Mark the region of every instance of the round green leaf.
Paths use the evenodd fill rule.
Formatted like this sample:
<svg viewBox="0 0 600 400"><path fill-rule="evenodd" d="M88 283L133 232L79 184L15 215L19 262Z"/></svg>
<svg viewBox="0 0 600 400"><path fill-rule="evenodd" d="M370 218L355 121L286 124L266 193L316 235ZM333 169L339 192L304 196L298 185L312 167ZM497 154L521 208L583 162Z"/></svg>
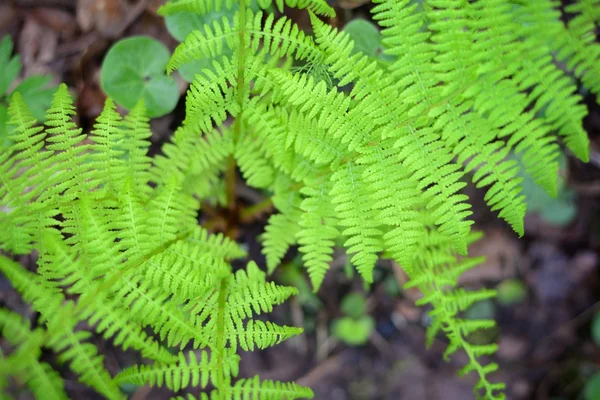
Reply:
<svg viewBox="0 0 600 400"><path fill-rule="evenodd" d="M159 117L172 111L176 106L179 96L179 90L174 79L165 75L165 67L170 57L168 49L161 43L151 38L144 36L138 36L122 40L113 45L104 59L101 74L101 85L104 91L119 104L127 109L133 108L143 98L150 117Z"/></svg>
<svg viewBox="0 0 600 400"><path fill-rule="evenodd" d="M350 293L343 298L341 305L341 309L342 313L353 318L357 318L365 314L366 310L366 299L362 294L358 293Z"/></svg>
<svg viewBox="0 0 600 400"><path fill-rule="evenodd" d="M470 306L465 312L465 318L473 320L486 319L494 319L495 313L495 308L493 303L488 299L479 301Z"/></svg>
<svg viewBox="0 0 600 400"><path fill-rule="evenodd" d="M600 347L600 312L596 313L592 321L591 328L591 335L596 345Z"/></svg>
<svg viewBox="0 0 600 400"><path fill-rule="evenodd" d="M372 317L365 315L357 319L345 317L335 320L333 326L333 334L342 341L350 345L361 345L367 342L375 326L375 323Z"/></svg>
<svg viewBox="0 0 600 400"><path fill-rule="evenodd" d="M388 60L392 58L383 54L383 50L382 37L380 32L376 25L364 19L354 19L347 24L343 29L352 39L354 41L355 45L353 49L353 53L360 52L371 57L378 58L382 60Z"/></svg>
<svg viewBox="0 0 600 400"><path fill-rule="evenodd" d="M600 371L591 377L586 383L584 389L584 396L585 400L596 400L600 399Z"/></svg>
<svg viewBox="0 0 600 400"><path fill-rule="evenodd" d="M228 20L232 21L233 17L239 8L239 4L234 4L232 8L229 10L224 7L218 11L213 10L203 15L187 12L179 12L168 15L165 19L165 23L168 31L174 38L181 42L194 30L204 30L204 26L208 25L212 26L213 21L220 20L225 16Z"/></svg>
<svg viewBox="0 0 600 400"><path fill-rule="evenodd" d="M525 285L519 280L515 279L509 279L501 282L496 288L497 292L497 298L499 302L504 305L510 305L517 304L521 302L525 299L527 292Z"/></svg>

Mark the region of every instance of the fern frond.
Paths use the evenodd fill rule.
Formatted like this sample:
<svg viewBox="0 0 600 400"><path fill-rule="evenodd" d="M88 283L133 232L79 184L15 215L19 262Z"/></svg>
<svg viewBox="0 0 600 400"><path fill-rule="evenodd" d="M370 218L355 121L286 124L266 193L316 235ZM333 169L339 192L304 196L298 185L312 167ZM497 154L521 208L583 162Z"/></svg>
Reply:
<svg viewBox="0 0 600 400"><path fill-rule="evenodd" d="M119 191L119 183L123 180L126 174L123 156L125 153L125 135L121 116L117 113L115 104L113 100L108 98L104 105L103 111L97 119L89 139L93 142L92 146L92 153L89 157L91 165L93 168L90 173L93 181L96 185L100 185L105 190L111 192Z"/></svg>
<svg viewBox="0 0 600 400"><path fill-rule="evenodd" d="M372 282L372 271L378 257L377 253L383 250L380 239L382 232L375 217L374 211L370 206L370 201L363 178L364 167L349 162L340 166L333 174L331 178L333 185L330 194L339 220L338 225L345 227L341 234L349 238L343 243L348 252L353 255L351 260L363 278L368 282Z"/></svg>
<svg viewBox="0 0 600 400"><path fill-rule="evenodd" d="M262 237L264 241L262 251L267 260L267 267L270 273L274 271L283 258L289 247L295 243L295 237L299 229L297 222L299 214L298 209L296 212L291 214L284 213L282 214L275 214L270 217Z"/></svg>
<svg viewBox="0 0 600 400"><path fill-rule="evenodd" d="M303 212L299 223L300 229L296 236L300 245L299 250L302 254L302 259L309 275L314 291L318 291L331 262L335 244L335 239L341 235L336 226L338 222L330 194L331 187L330 182L316 182L301 189L301 193L305 196L300 206Z"/></svg>
<svg viewBox="0 0 600 400"><path fill-rule="evenodd" d="M238 105L235 99L235 92L233 88L236 84L236 70L237 66L225 57L223 57L220 63L213 60L213 70L204 69L201 74L197 74L191 85L186 98L186 116L184 123L187 129L209 133L213 128L213 120L216 125L221 125L227 117L227 113L235 115L239 112Z"/></svg>
<svg viewBox="0 0 600 400"><path fill-rule="evenodd" d="M182 12L189 12L204 15L212 11L220 12L223 8L230 9L236 3L232 0L171 0L161 6L158 10L159 15L167 16Z"/></svg>
<svg viewBox="0 0 600 400"><path fill-rule="evenodd" d="M204 329L217 331L218 324L222 324L223 337L215 336L203 338L210 347L218 346L219 340L228 341L232 348L236 348L237 343L247 343L251 347L250 340L257 340L261 343L266 343L258 338L246 337L243 328L243 320L273 310L274 305L280 304L291 296L297 294L297 288L279 286L271 282L266 282L266 275L257 267L255 263L251 262L246 270L240 270L235 274L223 279L217 291L208 291L192 301L185 307L186 311L196 315L195 322L198 326L202 325Z"/></svg>
<svg viewBox="0 0 600 400"><path fill-rule="evenodd" d="M418 287L425 296L418 300L418 305L429 304L434 308L430 313L433 321L427 332L427 340L430 345L436 335L441 331L448 337L449 343L445 353L446 358L461 348L465 351L469 360L467 366L461 371L467 373L472 371L477 373L479 380L475 390L481 389L484 393L486 399L500 400L505 398L502 392L504 385L490 382L487 375L495 370L493 364L485 365L477 358L495 353L497 345L482 345L470 343L467 339L468 335L479 329L488 329L494 326L493 321L483 320L465 321L459 317L459 313L465 310L474 303L495 296L495 290L485 290L469 292L462 289L455 289L458 278L463 272L476 266L483 261L482 258L476 259L467 259L460 263L456 263L456 257L453 253L450 239L438 230L434 229L429 231L423 241L420 251L415 254L414 267L410 272L410 280L406 287ZM476 239L478 235L470 235L467 241L471 242Z"/></svg>
<svg viewBox="0 0 600 400"><path fill-rule="evenodd" d="M94 344L83 342L90 338L91 334L85 331L73 331L73 325L70 323L64 323L69 320L64 318L72 313L74 307L72 303L68 303L60 309L55 309L56 313L49 322L48 329L50 336L48 344L55 352L59 353L59 359L64 362L69 362L71 369L77 373L81 382L95 389L109 399L123 399L127 398L121 392L106 370L103 365L103 357L98 354L98 350Z"/></svg>
<svg viewBox="0 0 600 400"><path fill-rule="evenodd" d="M52 156L53 166L51 167L56 173L52 175L49 183L50 189L45 192L40 201L49 198L54 200L60 195L63 202L71 201L80 191L88 190L85 182L87 169L85 155L89 146L82 143L85 138L81 129L76 126L72 119L76 112L73 102L66 85L62 83L54 95L51 106L46 115L47 148L55 153Z"/></svg>
<svg viewBox="0 0 600 400"><path fill-rule="evenodd" d="M147 155L148 149L150 144L149 139L151 136L149 121L143 99L128 113L123 122L123 136L124 140L123 147L125 151L125 167L127 174L137 192L146 195L150 190L148 183L150 179L148 171L151 164L151 160Z"/></svg>
<svg viewBox="0 0 600 400"><path fill-rule="evenodd" d="M311 389L292 383L285 383L277 381L265 380L261 381L257 375L253 378L247 379L241 379L235 383L235 385L226 391L226 396L232 400L252 399L279 400L308 399L312 399L314 395Z"/></svg>
<svg viewBox="0 0 600 400"><path fill-rule="evenodd" d="M230 9L236 4L233 0L170 0L159 8L158 14L165 16L180 12L191 12L203 15L209 12L222 10L223 8ZM314 13L326 16L333 19L335 12L333 8L329 6L325 0L256 0L258 5L265 10L274 2L281 13L285 5L292 8L307 9Z"/></svg>
<svg viewBox="0 0 600 400"><path fill-rule="evenodd" d="M274 346L292 337L302 333L303 329L294 327L284 326L279 326L269 321L265 322L258 320L249 320L246 325L239 325L235 332L224 332L231 338L236 338L239 342L239 346L245 351L254 351L255 348L262 349ZM234 348L238 345L235 341L232 346Z"/></svg>
<svg viewBox="0 0 600 400"><path fill-rule="evenodd" d="M247 24L241 28L239 13L230 22L225 16L219 21L213 21L212 28L207 24L203 32L197 30L192 32L175 50L166 67L168 73L173 72L185 63L195 60L215 58L223 53L224 45L233 50L239 48L240 35L245 35L244 40L249 49L254 53L262 46L265 52L279 58L286 56L299 60L317 62L322 58L320 53L310 38L289 19L282 17L273 25L274 17L271 13L263 23L263 12L252 13L248 8L245 19Z"/></svg>
<svg viewBox="0 0 600 400"><path fill-rule="evenodd" d="M26 271L18 264L4 257L0 257L0 269L23 296L41 315L43 321L48 321L48 339L46 344L59 354L60 359L69 363L72 369L80 376L80 380L110 399L123 399L124 397L112 380L110 376L103 366L103 358L97 354L97 348L89 343L82 343L90 336L90 332L80 331L74 331L77 321L74 317L74 307L72 302L65 302L61 294L38 279L36 275Z"/></svg>
<svg viewBox="0 0 600 400"><path fill-rule="evenodd" d="M258 188L265 188L271 185L273 181L275 172L272 166L265 157L262 142L251 135L244 135L236 145L234 156L247 183L251 186Z"/></svg>
<svg viewBox="0 0 600 400"><path fill-rule="evenodd" d="M67 398L60 375L55 371L46 363L38 361L41 346L45 335L41 330L30 331L28 324L21 316L5 309L0 309L0 330L4 338L13 346L19 345L18 349L9 358L4 360L5 364L11 368L5 372L11 371L10 374L19 375L26 383L37 398L46 398L54 400L66 400Z"/></svg>
<svg viewBox="0 0 600 400"><path fill-rule="evenodd" d="M225 356L218 358L213 355L209 356L208 352L204 351L200 352L199 359L195 352L189 351L186 361L185 353L179 353L177 362L169 364L161 364L134 366L126 369L119 373L114 379L117 384L128 383L139 385L149 384L151 386L165 386L174 391L191 386L204 388L210 383L217 385L217 371L221 371L228 376L237 376L239 365L239 356L231 352L227 352Z"/></svg>
<svg viewBox="0 0 600 400"><path fill-rule="evenodd" d="M225 168L225 161L233 151L233 142L228 130L221 132L213 129L204 135L200 135L196 132L186 127L177 129L171 143L166 143L163 147L163 154L153 158L154 163L151 173L153 182L166 184L170 177L176 177L178 184L182 186L185 195L192 194L202 198L209 193L218 173Z"/></svg>
<svg viewBox="0 0 600 400"><path fill-rule="evenodd" d="M202 252L209 253L218 259L224 259L228 260L246 257L247 253L235 242L222 234L209 234L208 231L200 227L196 227L186 240L187 241L199 247Z"/></svg>
<svg viewBox="0 0 600 400"><path fill-rule="evenodd" d="M181 195L181 184L176 177L170 176L164 185L158 186L154 191L152 198L149 204L148 217L147 221L149 234L158 244L164 244L177 238L178 234L185 231L190 227L192 228L197 225L196 216L199 206L198 201L189 196Z"/></svg>

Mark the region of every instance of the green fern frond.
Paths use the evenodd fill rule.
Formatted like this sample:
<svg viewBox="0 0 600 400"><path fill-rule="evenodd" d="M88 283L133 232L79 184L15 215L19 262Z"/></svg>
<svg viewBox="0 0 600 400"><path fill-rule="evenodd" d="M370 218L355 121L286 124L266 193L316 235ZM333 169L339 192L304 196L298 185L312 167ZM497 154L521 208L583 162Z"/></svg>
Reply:
<svg viewBox="0 0 600 400"><path fill-rule="evenodd" d="M280 263L288 249L296 241L295 237L299 229L297 221L299 214L298 209L297 212L290 215L286 213L280 214L275 214L270 217L262 237L264 241L263 244L263 253L266 257L267 261L267 267L269 272L273 272Z"/></svg>
<svg viewBox="0 0 600 400"><path fill-rule="evenodd" d="M229 351L224 357L218 358L205 351L200 352L199 359L195 352L189 351L187 358L183 353L179 353L177 362L172 364L136 365L120 372L114 379L117 384L128 383L139 385L149 384L151 386L165 386L173 391L177 391L190 386L204 388L210 383L214 385L218 384L217 377L217 371L223 371L226 376L237 376L239 365L239 356Z"/></svg>
<svg viewBox="0 0 600 400"><path fill-rule="evenodd" d="M211 11L219 11L224 8L231 9L235 3L233 0L171 0L159 8L158 13L165 16L180 12L191 12L203 15ZM332 18L336 15L333 8L327 4L326 0L256 0L258 5L264 9L268 8L274 1L280 12L283 12L284 5L294 8L307 9L314 13L326 16Z"/></svg>
<svg viewBox="0 0 600 400"><path fill-rule="evenodd" d="M260 314L272 311L274 306L280 304L291 296L297 294L297 288L279 286L271 282L265 282L266 276L254 263L250 262L246 270L240 270L236 274L222 280L219 290L210 290L192 301L184 308L195 316L195 324L209 331L217 328L218 324L222 324L223 337L215 336L209 337L205 336L206 345L213 347L217 346L219 340L228 341L235 350L236 343L246 343L251 346L250 340L258 340L263 343L259 338L246 337L243 328L243 320Z"/></svg>
<svg viewBox="0 0 600 400"><path fill-rule="evenodd" d="M246 251L241 248L238 244L228 237L221 234L209 234L208 231L200 227L196 227L186 240L187 241L199 247L200 251L211 254L216 258L229 260L247 257Z"/></svg>
<svg viewBox="0 0 600 400"><path fill-rule="evenodd" d="M341 235L336 227L338 223L330 194L331 186L329 182L315 182L301 189L301 193L305 196L300 206L303 212L299 224L301 229L296 235L299 245L299 250L302 254L302 259L309 275L314 291L318 291L331 262L335 244L335 239Z"/></svg>
<svg viewBox="0 0 600 400"><path fill-rule="evenodd" d="M92 146L92 153L89 157L93 169L90 173L95 184L100 185L105 191L114 192L118 190L119 184L124 178L126 173L124 165L123 156L125 152L124 144L125 140L122 118L116 111L116 106L113 100L108 98L104 105L103 111L97 119L89 139L93 142Z"/></svg>
<svg viewBox="0 0 600 400"><path fill-rule="evenodd" d="M208 133L212 131L213 127L213 123L220 126L227 117L227 112L235 116L239 111L238 106L235 100L235 92L232 86L236 86L236 64L223 57L220 63L213 60L213 65L214 71L205 69L202 74L197 74L190 87L186 101L186 117L184 121L184 126L188 129Z"/></svg>
<svg viewBox="0 0 600 400"><path fill-rule="evenodd" d="M236 325L238 328L235 333L226 331L226 335L239 341L239 346L245 351L254 351L255 348L262 349L274 346L292 337L302 333L303 329L294 327L284 326L280 326L268 321L264 322L259 320L249 320L246 325ZM234 348L238 345L234 342L232 346Z"/></svg>
<svg viewBox="0 0 600 400"><path fill-rule="evenodd" d="M8 358L2 361L10 368L6 370L7 375L10 373L18 376L23 379L37 398L46 398L54 400L65 400L68 398L65 392L62 381L58 373L55 371L46 363L38 361L39 355L45 334L40 330L31 331L28 325L21 316L5 309L0 309L0 331L3 337L13 346L19 346L16 352L12 353Z"/></svg>
<svg viewBox="0 0 600 400"><path fill-rule="evenodd" d="M55 314L48 324L49 339L48 344L55 352L59 354L59 359L63 362L69 362L70 368L78 374L81 382L93 388L109 399L123 399L127 398L121 392L104 367L103 362L103 357L98 354L98 350L96 346L87 342L83 342L90 338L91 334L85 331L73 331L73 326L69 323L64 318L71 314L73 307L73 303L66 303L61 310L57 309Z"/></svg>
<svg viewBox="0 0 600 400"><path fill-rule="evenodd" d="M151 164L151 160L147 155L148 150L150 143L148 139L152 136L150 128L149 121L143 99L128 113L123 122L123 137L124 141L123 145L125 161L125 167L127 175L137 192L147 194L150 190L148 183L150 179L148 171Z"/></svg>
<svg viewBox="0 0 600 400"><path fill-rule="evenodd" d="M233 153L233 142L229 130L220 131L212 130L205 134L201 135L187 127L181 127L175 133L173 142L163 145L163 154L153 158L154 164L151 170L152 180L157 183L167 184L169 177L176 177L177 182L181 185L185 195L191 194L202 198L208 195L219 172L225 168L225 160Z"/></svg>
<svg viewBox="0 0 600 400"><path fill-rule="evenodd" d="M383 250L380 238L382 233L379 227L374 211L370 206L370 201L366 186L362 178L364 167L348 162L337 169L331 177L333 184L330 194L339 220L338 225L345 227L341 234L349 238L343 243L349 253L353 254L351 260L363 278L368 282L372 282L372 272L378 257L377 253Z"/></svg>
<svg viewBox="0 0 600 400"><path fill-rule="evenodd" d="M261 381L257 375L253 378L247 379L241 379L232 387L225 392L228 399L235 400L249 399L282 400L305 399L312 399L314 395L311 389L292 383L286 383L277 381L265 380Z"/></svg>
<svg viewBox="0 0 600 400"><path fill-rule="evenodd" d="M250 50L255 53L262 47L264 51L278 58L286 56L299 60L317 62L322 58L320 53L310 38L289 19L282 17L274 24L274 17L271 13L264 21L262 12L253 13L248 9L245 17L246 25L241 28L239 12L231 21L224 17L220 21L214 21L212 27L205 26L204 32L197 30L192 32L175 50L166 68L169 74L185 63L195 60L215 58L223 53L224 45L233 50L239 48L240 35L244 35L244 41Z"/></svg>
<svg viewBox="0 0 600 400"><path fill-rule="evenodd" d="M43 321L48 321L48 338L45 344L59 354L60 359L69 363L71 368L80 376L80 380L110 399L123 399L124 397L112 380L110 376L103 366L103 359L98 354L96 346L82 342L90 337L90 333L83 331L73 331L77 322L74 318L74 307L72 302L64 302L63 296L53 288L45 284L35 275L26 271L18 264L4 257L0 257L0 269L11 282L36 311L40 312Z"/></svg>
<svg viewBox="0 0 600 400"><path fill-rule="evenodd" d="M275 172L272 166L266 159L261 143L263 142L250 135L244 135L236 145L236 149L234 156L247 183L251 186L258 188L265 188L271 185L273 182Z"/></svg>
<svg viewBox="0 0 600 400"><path fill-rule="evenodd" d="M235 2L232 0L170 0L159 8L158 11L159 15L167 16L182 12L189 12L204 15L212 11L220 11L224 8L231 9Z"/></svg>
<svg viewBox="0 0 600 400"><path fill-rule="evenodd" d="M449 343L445 353L446 358L461 348L468 356L468 364L462 371L463 373L474 372L480 377L475 390L483 390L485 399L496 400L505 399L503 392L504 385L490 382L488 376L495 368L494 364L483 365L478 357L490 355L496 351L498 345L485 345L473 344L468 341L468 335L479 329L488 329L494 326L494 322L487 320L466 321L460 318L460 313L476 302L495 296L495 292L491 290L468 292L462 289L455 289L459 276L467 270L476 267L483 259L466 259L458 264L452 250L451 241L446 235L435 229L430 231L424 239L420 250L415 254L414 267L411 272L410 280L406 287L417 287L422 291L424 296L416 302L420 305L429 304L434 308L430 313L432 323L426 332L429 345L441 330L448 337ZM478 235L470 235L468 242L476 240Z"/></svg>

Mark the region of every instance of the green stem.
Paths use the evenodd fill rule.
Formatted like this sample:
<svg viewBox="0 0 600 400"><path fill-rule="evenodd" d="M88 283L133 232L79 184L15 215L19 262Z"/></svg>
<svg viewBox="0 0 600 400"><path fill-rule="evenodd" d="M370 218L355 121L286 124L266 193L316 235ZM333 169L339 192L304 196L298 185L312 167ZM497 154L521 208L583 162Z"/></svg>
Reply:
<svg viewBox="0 0 600 400"><path fill-rule="evenodd" d="M225 334L225 312L227 296L227 290L228 282L227 278L223 278L220 283L219 289L218 306L218 312L216 324L216 337L215 350L217 357L217 387L220 400L226 400L227 388L228 388L227 381L228 380L224 373L224 357L226 341Z"/></svg>
<svg viewBox="0 0 600 400"><path fill-rule="evenodd" d="M236 119L234 129L234 144L236 144L242 132L243 124L243 108L246 82L245 81L246 38L246 0L240 0L239 17L239 33L238 60L237 83L237 89L236 98L239 108L239 113Z"/></svg>
<svg viewBox="0 0 600 400"><path fill-rule="evenodd" d="M243 109L245 88L246 84L245 79L245 71L246 45L245 41L246 29L246 0L240 0L239 15L239 34L238 58L237 87L236 99L239 109L239 113L235 121L233 129L233 136L234 148L236 147L243 130ZM226 174L226 190L228 209L231 211L235 210L236 206L235 186L236 180L236 162L233 155L230 159L228 168Z"/></svg>

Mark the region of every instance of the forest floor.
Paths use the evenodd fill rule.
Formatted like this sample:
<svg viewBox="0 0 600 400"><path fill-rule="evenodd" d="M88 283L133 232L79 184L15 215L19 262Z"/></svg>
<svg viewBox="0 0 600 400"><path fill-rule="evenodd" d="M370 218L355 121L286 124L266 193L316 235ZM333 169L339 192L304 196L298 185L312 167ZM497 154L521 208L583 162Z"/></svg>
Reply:
<svg viewBox="0 0 600 400"><path fill-rule="evenodd" d="M589 94L585 99L590 111L584 122L592 143L590 164L583 164L569 157L564 173L569 194L567 201L574 211L572 217L553 224L548 221L549 209L527 215L526 236L519 238L486 208L481 191L469 187L469 195L473 200L476 228L485 234L470 250L470 254L487 256L483 266L465 275L460 283L466 287L502 288L505 297L487 302L470 311L473 315L493 317L498 321L498 328L485 334L500 344L495 360L501 367L496 376L508 384L508 399L582 399L581 390L590 377L600 369L600 343L595 344L591 332L592 321L600 311L599 251L600 247L600 146L600 108ZM273 277L305 287L291 305L277 309L273 318L289 314L295 323L305 327L305 334L267 351L246 354L242 358L241 376L259 375L263 378L295 381L313 387L317 399L346 400L402 399L407 400L472 400L473 377L457 378L456 373L462 363L460 353L446 363L442 357L446 342L440 337L427 349L425 345L426 310L413 305L419 293L399 289L406 278L397 266L385 263L377 266L376 283L365 289L359 278L348 271L344 254L339 254L320 291L312 295L304 275L297 273L297 256L291 251L286 257L286 267ZM81 127L88 130L102 109L105 98L99 83L101 61L111 44L120 38L135 35L148 35L161 41L172 50L177 43L167 32L163 19L155 13L162 0L1 0L0 5L0 37L10 33L24 65L24 75L50 74L54 84L66 82L76 97ZM332 334L332 322L341 316L340 302L351 291L366 295L368 313L375 319L375 329L363 346L346 346ZM157 152L181 120L184 109L185 81L179 80L182 99L173 113L153 121L152 151ZM338 0L338 18L333 23L339 26L356 17L368 18L368 7L360 0ZM257 238L266 223L266 216L258 221L239 227L238 233L250 246L251 256L258 262L263 260ZM30 313L7 281L0 277L0 305ZM114 372L130 364L129 355L103 345L102 349L109 369ZM166 393L155 389L134 388L131 399L167 399ZM96 397L67 376L68 388L74 399L92 399ZM239 193L249 201L260 201L262 194L245 187ZM302 25L308 26L307 16L299 13L290 16ZM24 257L22 263L33 265L31 257Z"/></svg>

